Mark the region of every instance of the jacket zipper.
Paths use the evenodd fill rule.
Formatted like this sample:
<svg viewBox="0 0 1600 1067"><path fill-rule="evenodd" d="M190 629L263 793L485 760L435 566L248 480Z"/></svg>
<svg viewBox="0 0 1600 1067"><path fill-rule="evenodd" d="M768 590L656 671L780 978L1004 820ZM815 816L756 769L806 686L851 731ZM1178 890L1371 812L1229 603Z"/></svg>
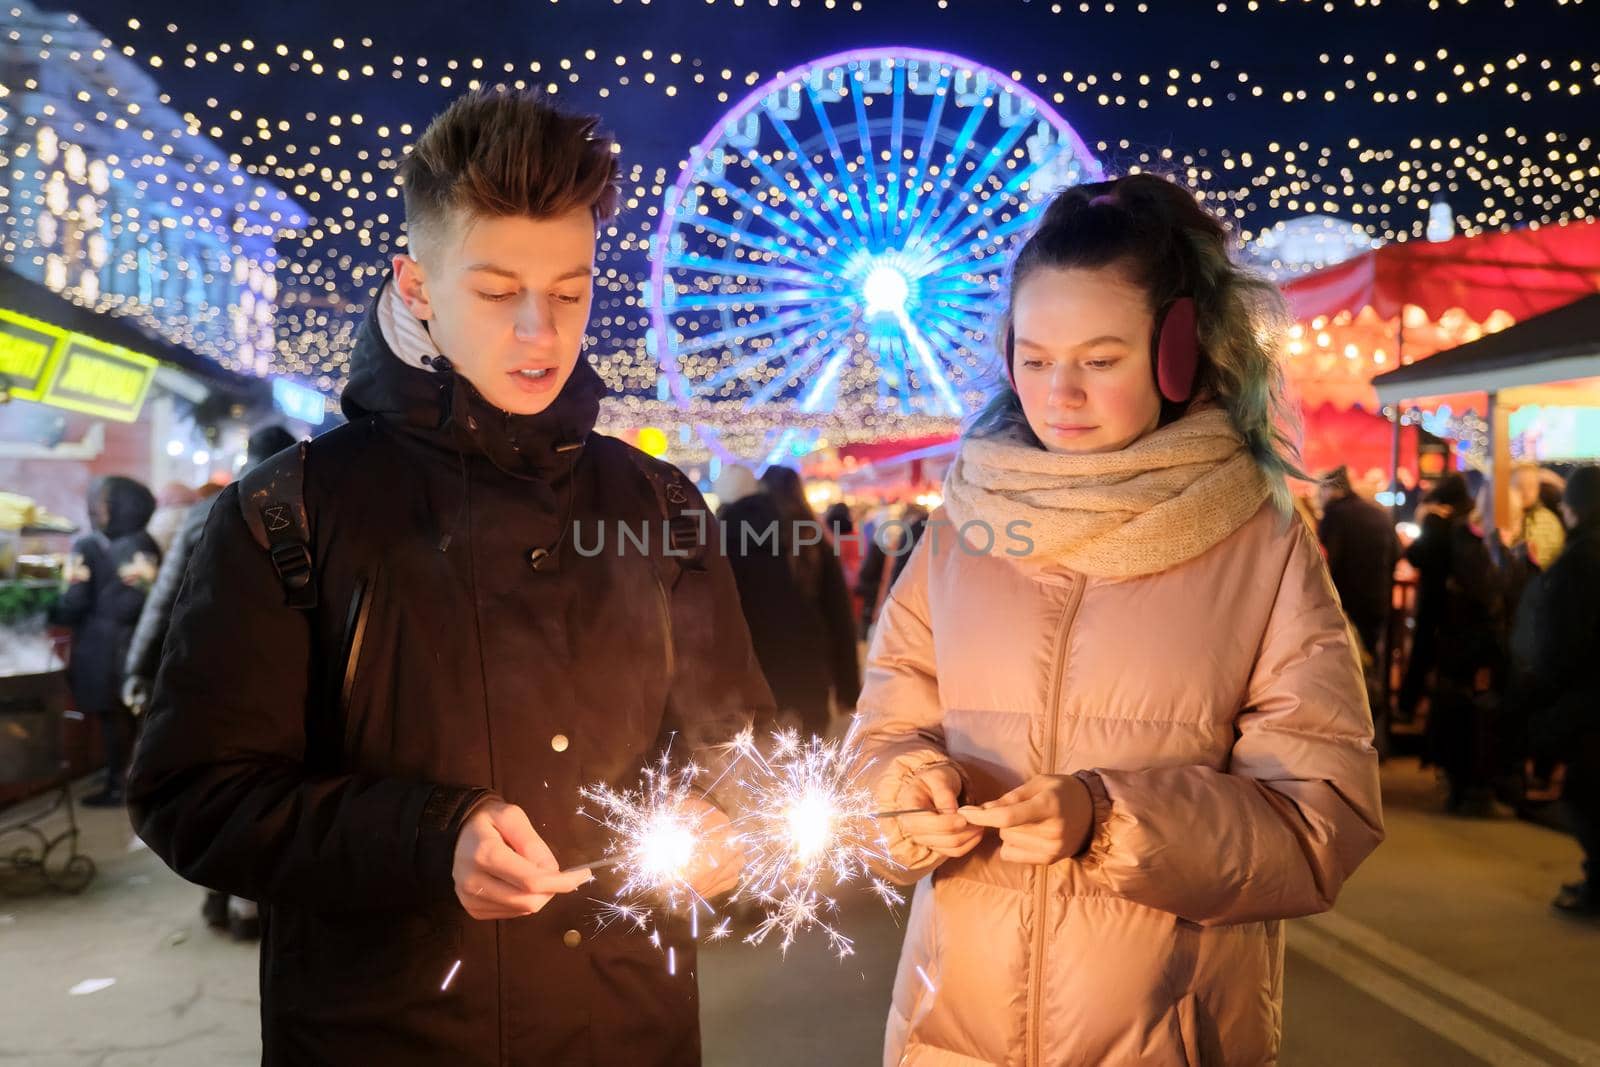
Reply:
<svg viewBox="0 0 1600 1067"><path fill-rule="evenodd" d="M1049 890L1049 867L1038 867L1034 872L1035 885L1034 935L1030 958L1028 1011L1026 1021L1027 1043L1026 1062L1029 1067L1037 1067L1040 1063L1040 1020ZM1051 681L1049 710L1046 725L1046 747L1041 774L1055 774L1061 687L1068 636L1083 594L1087 578L1081 577L1070 587L1058 632Z"/></svg>
<svg viewBox="0 0 1600 1067"><path fill-rule="evenodd" d="M653 573L658 596L658 606L665 648L665 665L666 675L669 687L676 668L675 638L670 613L670 600L666 587L658 573Z"/></svg>
<svg viewBox="0 0 1600 1067"><path fill-rule="evenodd" d="M343 725L345 749L343 755L348 760L352 755L351 704L364 636L370 613L371 598L368 594L368 581L362 578L356 586L347 615L345 645L346 651L338 704L340 719Z"/></svg>

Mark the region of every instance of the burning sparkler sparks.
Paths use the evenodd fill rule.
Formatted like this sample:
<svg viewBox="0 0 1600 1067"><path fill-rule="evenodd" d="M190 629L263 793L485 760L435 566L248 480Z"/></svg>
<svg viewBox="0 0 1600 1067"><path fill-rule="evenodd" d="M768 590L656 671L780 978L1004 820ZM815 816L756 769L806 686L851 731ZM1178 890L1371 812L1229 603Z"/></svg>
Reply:
<svg viewBox="0 0 1600 1067"><path fill-rule="evenodd" d="M841 959L853 952L853 942L832 923L839 907L829 892L848 884L863 881L887 904L898 904L903 898L889 883L871 874L870 861L893 866L877 822L879 815L872 793L863 784L854 727L843 739L830 742L814 736L804 741L793 729L773 734L770 751L763 755L748 729L727 746L748 771L738 780L746 798L745 811L735 820L739 843L749 855L743 881L735 898L755 899L766 911L762 923L744 940L758 945L774 932L781 933L780 947L785 952L800 932L814 927L822 930Z"/></svg>
<svg viewBox="0 0 1600 1067"><path fill-rule="evenodd" d="M637 789L617 790L599 783L581 789L581 797L595 810L579 809L612 832L614 840L602 860L586 865L592 868L613 867L622 874L622 882L611 901L598 901L602 908L601 927L620 920L649 932L659 948L661 932L654 920L658 910L689 910L692 926L697 935L699 908L715 914L709 903L695 891L689 880L701 850L705 822L711 811L696 803L699 793L694 784L703 772L693 763L676 770L671 767L670 754L664 752L656 764L646 769Z"/></svg>
<svg viewBox="0 0 1600 1067"><path fill-rule="evenodd" d="M803 738L793 729L772 733L769 745L758 745L749 728L723 747L729 759L711 789L730 777L742 796L741 813L733 821L733 845L746 854L746 866L732 901L751 900L763 910L762 922L743 940L758 945L777 932L784 953L803 931L819 929L841 960L853 952L853 941L836 926L839 905L833 894L847 885L862 884L888 905L901 904L903 897L890 883L872 874L872 864L893 867L878 821L897 812L879 812L871 791L862 783L863 768L854 727L843 739ZM688 877L703 852L710 810L699 804L701 769L693 764L675 771L666 753L645 772L637 789L620 791L599 783L584 789L581 796L593 810L579 809L612 832L614 841L603 858L582 866L615 868L624 878L612 901L601 900L602 927L616 921L630 922L662 946L658 911L688 911L692 937L699 939L699 912L716 917L716 910L692 886ZM706 937L714 942L730 935L731 920L722 916ZM673 953L668 953L668 969L676 967Z"/></svg>

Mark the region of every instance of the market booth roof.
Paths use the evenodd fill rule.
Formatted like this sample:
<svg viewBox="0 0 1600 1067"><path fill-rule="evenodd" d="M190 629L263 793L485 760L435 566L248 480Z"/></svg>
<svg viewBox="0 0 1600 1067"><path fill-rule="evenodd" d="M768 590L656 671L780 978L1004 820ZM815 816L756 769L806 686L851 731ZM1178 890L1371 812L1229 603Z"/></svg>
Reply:
<svg viewBox="0 0 1600 1067"><path fill-rule="evenodd" d="M1590 406L1600 404L1600 293L1592 293L1566 305L1531 317L1513 326L1372 379L1382 404L1446 395L1497 392L1503 400L1514 405L1532 403Z"/></svg>
<svg viewBox="0 0 1600 1067"><path fill-rule="evenodd" d="M1283 289L1297 320L1355 312L1370 306L1383 318L1398 316L1408 304L1422 308L1433 321L1455 307L1481 323L1498 309L1520 321L1600 291L1600 220L1585 221L1461 237L1442 242L1411 241L1387 245L1286 284Z"/></svg>

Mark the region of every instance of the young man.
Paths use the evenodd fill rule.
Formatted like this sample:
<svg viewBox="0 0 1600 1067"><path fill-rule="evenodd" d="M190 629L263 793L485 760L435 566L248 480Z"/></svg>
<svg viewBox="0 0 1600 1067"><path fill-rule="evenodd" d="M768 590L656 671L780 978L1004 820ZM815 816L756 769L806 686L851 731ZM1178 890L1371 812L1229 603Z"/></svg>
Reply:
<svg viewBox="0 0 1600 1067"><path fill-rule="evenodd" d="M230 487L215 505L177 605L130 792L142 838L185 878L263 903L262 1005L265 1064L698 1064L699 1042L692 941L669 921L661 949L625 923L597 931L595 901L610 892L560 868L600 857L605 831L578 812L580 786L598 780L627 786L665 745L685 757L771 709L726 561L713 552L662 553L662 523L705 506L682 474L592 431L604 387L579 351L589 312L597 225L617 201L612 145L590 118L566 114L534 95L497 91L461 98L429 126L402 167L411 255L400 255L357 340L342 404L350 422L307 446L301 469L272 461L273 480ZM654 529L653 553L576 552L572 527L622 523ZM732 888L741 863L722 845L703 857L690 877L707 897ZM270 556L251 529L292 527L298 503L283 478L302 469L306 546L273 540ZM727 821L708 801L695 801L712 827Z"/></svg>

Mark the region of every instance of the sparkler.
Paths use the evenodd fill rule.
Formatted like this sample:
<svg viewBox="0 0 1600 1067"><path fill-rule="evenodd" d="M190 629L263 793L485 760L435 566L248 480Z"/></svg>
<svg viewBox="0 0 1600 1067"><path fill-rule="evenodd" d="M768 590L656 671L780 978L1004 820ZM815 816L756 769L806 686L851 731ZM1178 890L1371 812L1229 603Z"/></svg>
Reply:
<svg viewBox="0 0 1600 1067"><path fill-rule="evenodd" d="M745 851L747 863L731 902L753 900L764 914L745 942L758 945L777 933L784 954L804 930L819 929L841 960L853 952L853 940L838 929L836 890L861 883L889 906L904 901L892 884L872 874L872 863L893 867L878 821L921 810L879 811L871 790L865 786L856 727L843 738L832 742L789 729L771 734L769 745L758 745L749 727L722 748L728 758L712 789L731 776L742 797L741 813L733 819L733 845ZM601 900L601 927L617 921L629 922L662 945L656 912L688 910L692 936L698 939L700 911L716 917L716 910L691 887L687 876L701 847L707 813L689 803L700 794L701 769L693 764L675 771L666 753L643 773L638 789L620 791L599 783L581 790L588 807L579 811L610 830L614 840L602 857L567 870L617 868L624 880L611 901ZM709 941L729 937L731 921L723 916L708 933Z"/></svg>
<svg viewBox="0 0 1600 1067"><path fill-rule="evenodd" d="M580 812L611 831L614 839L603 857L568 870L617 868L623 879L612 900L596 901L602 906L601 927L623 920L649 933L659 948L661 932L654 920L658 910L676 911L688 908L694 932L698 934L698 910L703 907L709 915L716 913L687 880L700 850L707 811L690 803L700 795L694 784L703 772L693 763L674 771L669 752L664 752L656 764L645 769L638 788L620 791L599 783L581 789L580 795L594 810L580 807ZM669 966L676 963L669 953Z"/></svg>
<svg viewBox="0 0 1600 1067"><path fill-rule="evenodd" d="M876 820L888 813L880 813L870 790L864 787L855 726L842 739L830 742L814 736L804 741L793 729L772 734L770 751L763 755L748 728L727 746L747 772L738 780L746 798L745 812L733 821L749 859L735 900L749 897L764 907L764 919L745 941L759 945L770 935L778 932L784 953L799 933L814 927L822 930L841 959L853 952L853 942L833 924L839 907L831 891L862 880L888 905L904 899L889 883L871 874L871 861L893 866Z"/></svg>

